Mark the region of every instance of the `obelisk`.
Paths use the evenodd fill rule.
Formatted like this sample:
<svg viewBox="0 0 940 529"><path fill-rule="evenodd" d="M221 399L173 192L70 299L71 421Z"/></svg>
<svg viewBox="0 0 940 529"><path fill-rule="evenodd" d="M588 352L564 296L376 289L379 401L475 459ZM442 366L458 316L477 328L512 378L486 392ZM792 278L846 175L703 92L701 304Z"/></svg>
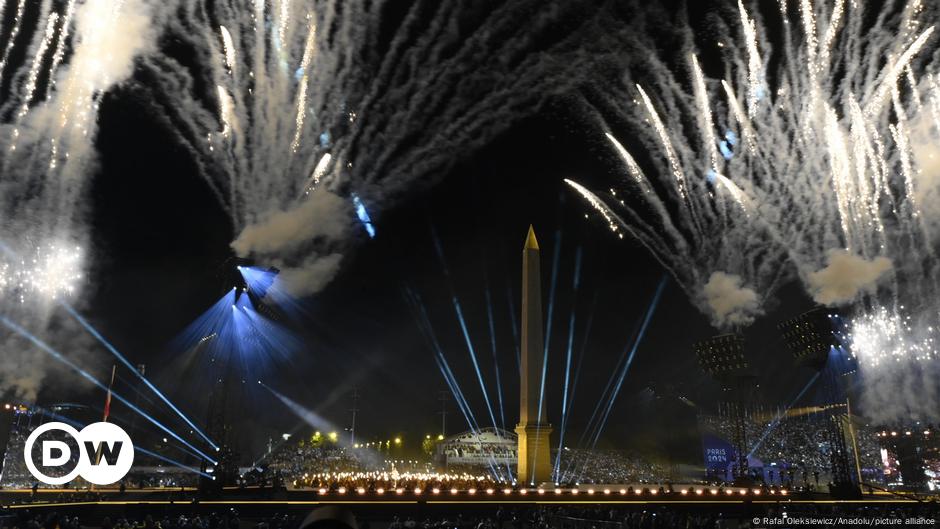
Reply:
<svg viewBox="0 0 940 529"><path fill-rule="evenodd" d="M547 419L542 385L544 358L539 246L533 229L530 225L523 252L521 335L520 420L515 430L518 435L518 483L525 485L536 485L551 480L550 445L549 439L552 428Z"/></svg>

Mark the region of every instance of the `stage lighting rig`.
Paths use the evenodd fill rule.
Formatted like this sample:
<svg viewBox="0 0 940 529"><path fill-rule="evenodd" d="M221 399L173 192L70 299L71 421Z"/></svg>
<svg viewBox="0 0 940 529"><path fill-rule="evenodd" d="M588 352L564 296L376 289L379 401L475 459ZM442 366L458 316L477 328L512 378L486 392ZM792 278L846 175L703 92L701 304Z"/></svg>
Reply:
<svg viewBox="0 0 940 529"><path fill-rule="evenodd" d="M748 406L758 385L756 377L748 372L748 363L745 357L743 336L736 334L723 334L693 343L693 350L702 369L720 383L727 396L721 408L731 424L731 440L735 450L735 460L732 469L736 484L746 485L750 484L747 456L749 449L747 437Z"/></svg>
<svg viewBox="0 0 940 529"><path fill-rule="evenodd" d="M819 374L823 384L822 391L828 406L824 406L825 424L825 436L830 448L829 455L832 480L832 495L844 498L860 498L859 484L853 479L850 467L845 431L845 421L852 419L841 411L847 400L847 396L840 383L842 374L838 362L829 362L836 352L841 351L841 345L838 340L841 318L839 314L831 309L821 307L817 307L781 323L777 326L787 347L798 365L809 367Z"/></svg>
<svg viewBox="0 0 940 529"><path fill-rule="evenodd" d="M719 380L733 378L746 373L748 366L744 352L744 338L737 334L723 334L693 344L693 350L703 370L711 376Z"/></svg>
<svg viewBox="0 0 940 529"><path fill-rule="evenodd" d="M786 345L796 360L798 364L820 370L825 367L832 347L840 346L836 333L835 321L840 316L831 309L818 307L778 324L778 329L781 333Z"/></svg>

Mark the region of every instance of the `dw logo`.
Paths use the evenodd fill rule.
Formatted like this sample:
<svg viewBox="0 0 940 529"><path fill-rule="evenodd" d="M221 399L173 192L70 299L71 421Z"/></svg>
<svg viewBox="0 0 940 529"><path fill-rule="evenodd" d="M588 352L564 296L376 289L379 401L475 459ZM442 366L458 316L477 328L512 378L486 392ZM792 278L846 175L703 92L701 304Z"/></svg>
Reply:
<svg viewBox="0 0 940 529"><path fill-rule="evenodd" d="M122 479L128 472L133 464L134 454L134 447L127 433L120 427L112 423L100 422L90 424L79 431L67 424L59 422L50 422L40 426L31 433L25 442L24 453L26 466L35 478L41 482L50 485L59 485L69 482L79 475L92 484L105 485L114 483ZM60 476L50 476L40 471L39 467L65 470L72 460L72 449L69 443L55 439L44 439L41 443L41 460L38 467L33 458L33 447L40 435L53 430L63 432L71 437L78 446L78 462L74 469Z"/></svg>

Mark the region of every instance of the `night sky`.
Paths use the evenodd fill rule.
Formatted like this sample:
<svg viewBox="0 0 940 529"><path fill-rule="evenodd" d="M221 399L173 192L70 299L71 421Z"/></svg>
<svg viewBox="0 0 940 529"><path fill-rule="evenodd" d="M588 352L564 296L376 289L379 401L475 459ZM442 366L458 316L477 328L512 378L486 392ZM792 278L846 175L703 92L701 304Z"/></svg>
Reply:
<svg viewBox="0 0 940 529"><path fill-rule="evenodd" d="M288 324L304 343L291 360L274 365L265 383L343 428L349 426L352 390L360 392L357 430L361 439L403 435L407 442L440 432L439 392L447 388L403 292L410 288L425 301L435 333L480 424L490 423L451 299L453 292L460 301L491 401L498 406L486 305L487 284L491 295L506 428L512 430L518 417L518 376L509 297L518 312L522 246L529 224L534 225L541 247L544 312L547 316L554 253L560 244L546 390L549 419L558 426L569 316L576 313L575 362L584 354L567 439L574 445L664 272L647 251L628 238L620 240L562 180L568 177L602 190L622 172L615 154L577 115L576 105L562 94L481 151L466 154L449 173L386 210L372 212L378 235L370 241L363 233L335 279L323 291L303 301L305 316ZM91 192L91 269L84 290L86 315L134 363L146 363L148 376L198 423L204 423L206 386L193 383L196 369L170 341L231 287L233 227L184 151L160 125L132 82L109 93L102 103L97 147L100 154ZM706 410L713 410L720 390L698 369L691 343L717 333L675 284L669 281L615 404L601 442L602 446L654 449L668 436L694 428L694 409L674 403L682 395ZM778 304L746 331L748 351L768 403L775 405L797 392L809 374L795 369L774 328L778 320L810 308L810 302L793 287L782 291ZM235 419L243 453L257 456L268 437L307 428L277 400L249 380L238 390L237 405L245 410ZM104 396L92 391L80 396L58 385L48 388L39 400L81 400L98 405ZM451 400L447 417L449 435L469 428ZM580 289L572 288L576 252L583 252ZM443 265L435 250L435 232L446 257ZM593 313L592 327L585 340L586 323ZM650 400L645 389L651 387L659 398ZM131 412L116 404L115 416Z"/></svg>
<svg viewBox="0 0 940 529"><path fill-rule="evenodd" d="M352 389L360 391L359 436L387 437L396 433L412 439L440 431L439 392L447 388L402 291L411 287L426 303L436 335L480 423L490 422L451 299L452 290L459 298L493 406L497 398L485 297L487 279L492 300L506 423L510 430L518 416L518 374L509 299L518 312L522 243L529 223L535 227L541 245L544 312L547 317L554 249L561 244L546 390L551 420L558 421L570 313L576 311L575 360L585 351L573 407L569 439L577 439L664 272L645 250L630 240L617 238L567 187L562 178L602 182L617 172L616 159L567 117L562 99L460 165L440 183L375 218L378 234L374 241L363 237L337 277L324 291L303 302L309 314L291 328L304 338L304 347L290 363L276 366L278 376L264 382L343 428L349 426ZM164 133L150 123L131 93L118 92L103 104L99 140L101 164L94 191L96 265L89 286L89 316L133 362L145 362L149 375L194 417L202 419L205 410L186 406L204 396L205 387L181 384L181 353L168 345L185 326L231 288L231 227L185 156ZM623 386L602 439L605 446L654 446L664 428L692 428L688 417L673 417L678 422L661 425L656 406L639 397L648 386L665 396L683 395L709 410L718 393L717 385L704 377L693 358L691 343L716 333L675 284L669 282ZM748 329L749 350L772 397L793 394L806 374L776 369L791 365L773 327L776 321L809 303L796 297ZM243 405L250 409L251 451L269 436L293 430L299 421L268 393L251 384L244 386ZM448 433L468 429L452 400L448 404ZM583 251L581 287L573 291L575 254ZM449 276L445 272L434 248L433 233L439 235ZM593 310L592 326L585 345L586 324ZM126 141L129 133L147 141Z"/></svg>

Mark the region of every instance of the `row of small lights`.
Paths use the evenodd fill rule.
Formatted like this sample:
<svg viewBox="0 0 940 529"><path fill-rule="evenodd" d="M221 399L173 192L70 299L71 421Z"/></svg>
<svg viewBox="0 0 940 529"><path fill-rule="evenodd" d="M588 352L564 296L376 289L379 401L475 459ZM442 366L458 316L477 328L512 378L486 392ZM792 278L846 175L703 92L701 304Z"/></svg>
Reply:
<svg viewBox="0 0 940 529"><path fill-rule="evenodd" d="M881 432L877 434L876 435L876 436L883 437L888 437L888 433L886 432ZM894 431L892 431L891 433L890 431L890 436L894 437L898 436L898 432ZM926 430L922 433L926 436L931 434L930 430ZM912 435L912 431L906 431L904 435L908 436Z"/></svg>
<svg viewBox="0 0 940 529"><path fill-rule="evenodd" d="M518 489L506 488L501 491L505 496L515 493L522 495L526 495L532 492L539 495L544 495L551 491L542 488L536 489ZM682 495L694 494L701 496L707 492L715 497L722 491L718 489L703 489L682 489L678 492ZM570 495L577 495L583 493L593 495L600 493L604 495L614 494L613 490L605 488L599 491L592 489L583 490L577 489L569 489ZM497 494L497 489L489 488L482 490L472 488L465 490L467 494L474 495L480 492L489 495ZM756 495L761 495L763 491L759 489L737 489L739 495L746 495L750 492ZM635 489L633 494L640 495L648 493L655 496L660 492L656 489L643 490ZM406 492L404 488L388 489L388 492L401 495ZM361 495L366 494L367 490L363 486L354 490ZM557 488L552 491L556 495L564 494L566 489ZM437 495L442 493L441 488L430 488L431 493ZM339 487L335 492L341 495L347 492L346 487ZM374 493L381 495L387 493L385 488L377 488ZM728 496L735 494L733 489L723 489L724 494ZM327 488L320 488L317 493L324 495L330 492ZM420 488L414 488L413 493L420 496L424 491ZM453 488L448 491L452 495L460 494L460 490ZM619 489L619 495L625 495L629 493L627 489ZM778 493L784 496L788 495L788 490L782 489ZM777 490L771 489L768 494L774 495L778 494Z"/></svg>

